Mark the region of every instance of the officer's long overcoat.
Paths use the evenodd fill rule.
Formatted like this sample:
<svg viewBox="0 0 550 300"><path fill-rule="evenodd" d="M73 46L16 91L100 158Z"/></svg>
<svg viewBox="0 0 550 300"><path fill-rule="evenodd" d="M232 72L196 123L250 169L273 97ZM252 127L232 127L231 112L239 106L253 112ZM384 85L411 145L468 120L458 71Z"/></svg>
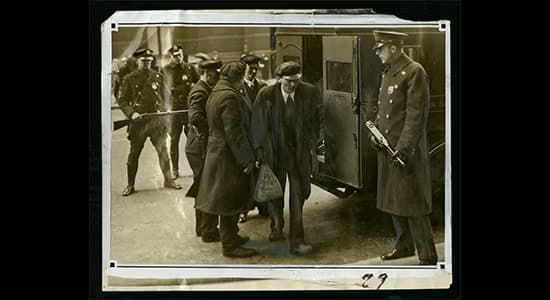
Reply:
<svg viewBox="0 0 550 300"><path fill-rule="evenodd" d="M189 162L195 176L201 172L203 166L206 149L208 134L208 123L206 113L206 103L212 89L207 83L200 79L192 89L188 97L189 107L189 122L193 127L188 134L185 149L186 153L196 156L201 159L197 160L190 160Z"/></svg>
<svg viewBox="0 0 550 300"><path fill-rule="evenodd" d="M188 96L194 84L199 80L199 76L195 68L191 64L183 63L177 63L171 62L162 69L160 73L164 75L169 95L165 96L169 101L172 110L184 110L188 109ZM184 113L181 113L173 116L173 119L176 120L175 126L187 125L188 121L188 114Z"/></svg>
<svg viewBox="0 0 550 300"><path fill-rule="evenodd" d="M206 103L212 89L205 81L199 80L193 87L188 97L189 107L189 124L192 126L187 137L185 148L186 155L194 176L194 182L186 194L189 197L196 197L198 192L198 187L200 183L200 177L204 164L206 153L208 137L208 123L206 113Z"/></svg>
<svg viewBox="0 0 550 300"><path fill-rule="evenodd" d="M242 99L239 91L232 87L228 81L221 79L213 89L207 101L206 107L209 130L209 134L206 158L196 203L196 208L206 213L221 215L237 215L246 208L250 194L250 176L243 172L248 163L254 161L254 154L246 135L242 110Z"/></svg>
<svg viewBox="0 0 550 300"><path fill-rule="evenodd" d="M199 80L199 76L196 70L192 65L185 63L176 63L172 62L163 67L160 73L164 75L168 87L170 91L170 100L173 110L187 109L188 105L188 100L187 98L191 89L195 83Z"/></svg>
<svg viewBox="0 0 550 300"><path fill-rule="evenodd" d="M429 80L424 68L403 53L382 75L378 106L377 125L381 132L395 149L406 154L408 167L402 168L391 163L388 156L382 150L378 154L378 182L377 207L382 210L399 216L417 216L429 214L431 210L431 180L427 142L427 122L430 103L429 96Z"/></svg>

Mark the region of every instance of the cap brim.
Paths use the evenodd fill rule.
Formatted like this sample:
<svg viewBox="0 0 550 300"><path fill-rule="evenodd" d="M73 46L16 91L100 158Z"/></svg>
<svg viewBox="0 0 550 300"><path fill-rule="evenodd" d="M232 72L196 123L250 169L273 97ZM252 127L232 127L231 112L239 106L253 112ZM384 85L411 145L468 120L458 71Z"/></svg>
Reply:
<svg viewBox="0 0 550 300"><path fill-rule="evenodd" d="M301 78L302 76L302 74L298 73L300 74L288 75L282 76L283 79L290 80L296 80Z"/></svg>
<svg viewBox="0 0 550 300"><path fill-rule="evenodd" d="M372 49L375 50L385 45L383 44L385 43L377 42L376 42L373 47Z"/></svg>
<svg viewBox="0 0 550 300"><path fill-rule="evenodd" d="M151 57L141 57L138 59L147 61L151 61L155 58Z"/></svg>

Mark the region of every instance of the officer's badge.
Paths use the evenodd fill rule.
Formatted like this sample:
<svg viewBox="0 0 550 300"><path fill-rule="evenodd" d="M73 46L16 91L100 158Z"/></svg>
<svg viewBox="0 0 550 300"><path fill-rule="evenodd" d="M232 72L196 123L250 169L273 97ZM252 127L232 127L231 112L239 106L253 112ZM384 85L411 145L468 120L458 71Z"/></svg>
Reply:
<svg viewBox="0 0 550 300"><path fill-rule="evenodd" d="M387 92L388 94L392 94L394 91L394 86L389 86Z"/></svg>
<svg viewBox="0 0 550 300"><path fill-rule="evenodd" d="M401 72L402 75L406 75L406 72L404 71Z"/></svg>
<svg viewBox="0 0 550 300"><path fill-rule="evenodd" d="M397 84L393 86L395 87L393 88L398 89L398 85Z"/></svg>
<svg viewBox="0 0 550 300"><path fill-rule="evenodd" d="M188 76L187 75L183 75L182 78L185 82L186 81L188 80Z"/></svg>
<svg viewBox="0 0 550 300"><path fill-rule="evenodd" d="M155 91L158 87L158 83L157 82L153 82L152 85L152 87Z"/></svg>

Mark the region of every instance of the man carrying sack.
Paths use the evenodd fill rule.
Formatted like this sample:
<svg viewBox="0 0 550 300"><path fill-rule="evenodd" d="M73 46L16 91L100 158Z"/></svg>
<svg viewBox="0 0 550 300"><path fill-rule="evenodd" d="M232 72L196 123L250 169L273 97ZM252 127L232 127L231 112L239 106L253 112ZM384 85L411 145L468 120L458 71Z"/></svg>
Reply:
<svg viewBox="0 0 550 300"><path fill-rule="evenodd" d="M281 184L283 192L286 182L286 178L288 174L290 189L290 247L291 253L300 255L309 254L313 247L305 242L303 216L302 212L304 203L311 193L311 175L315 173L317 169L316 160L312 159L315 154L319 132L319 112L320 92L312 85L301 81L301 68L298 63L291 61L282 63L275 72L280 78L279 82L274 85L265 87L261 89L254 104L252 118L253 140L258 162L269 164ZM270 242L286 239L283 233L284 221L283 216L284 200L282 195L277 199L268 202L271 221L271 233L269 237Z"/></svg>

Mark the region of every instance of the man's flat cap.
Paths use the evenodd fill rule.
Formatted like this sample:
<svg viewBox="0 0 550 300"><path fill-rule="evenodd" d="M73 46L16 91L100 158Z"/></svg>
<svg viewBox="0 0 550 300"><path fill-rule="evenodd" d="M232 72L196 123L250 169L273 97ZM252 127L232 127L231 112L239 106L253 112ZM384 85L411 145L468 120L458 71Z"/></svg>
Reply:
<svg viewBox="0 0 550 300"><path fill-rule="evenodd" d="M301 78L301 65L293 61L288 61L283 63L275 70L276 75L282 78L290 80L296 80L300 78Z"/></svg>
<svg viewBox="0 0 550 300"><path fill-rule="evenodd" d="M243 76L246 68L246 65L239 61L234 61L226 63L221 67L220 73L221 75L236 79L236 78L241 77Z"/></svg>
<svg viewBox="0 0 550 300"><path fill-rule="evenodd" d="M199 68L207 70L214 70L219 71L222 65L222 61L220 60L206 60L199 63Z"/></svg>
<svg viewBox="0 0 550 300"><path fill-rule="evenodd" d="M145 60L153 60L153 50L146 48L142 48L137 50L136 50L133 55L135 57L138 59Z"/></svg>
<svg viewBox="0 0 550 300"><path fill-rule="evenodd" d="M404 33L388 31L375 31L377 30L373 31L375 43L373 47L373 51L387 44L402 45L404 41L404 39L409 35L405 33Z"/></svg>
<svg viewBox="0 0 550 300"><path fill-rule="evenodd" d="M196 53L194 56L194 57L203 61L207 60L211 60L210 56L208 54L204 53Z"/></svg>
<svg viewBox="0 0 550 300"><path fill-rule="evenodd" d="M173 46L169 48L168 52L171 54L173 54L179 51L180 50L184 50L183 46L179 45L173 45Z"/></svg>
<svg viewBox="0 0 550 300"><path fill-rule="evenodd" d="M240 61L252 67L253 66L258 66L258 62L262 59L261 58L255 55L245 55L240 58Z"/></svg>

